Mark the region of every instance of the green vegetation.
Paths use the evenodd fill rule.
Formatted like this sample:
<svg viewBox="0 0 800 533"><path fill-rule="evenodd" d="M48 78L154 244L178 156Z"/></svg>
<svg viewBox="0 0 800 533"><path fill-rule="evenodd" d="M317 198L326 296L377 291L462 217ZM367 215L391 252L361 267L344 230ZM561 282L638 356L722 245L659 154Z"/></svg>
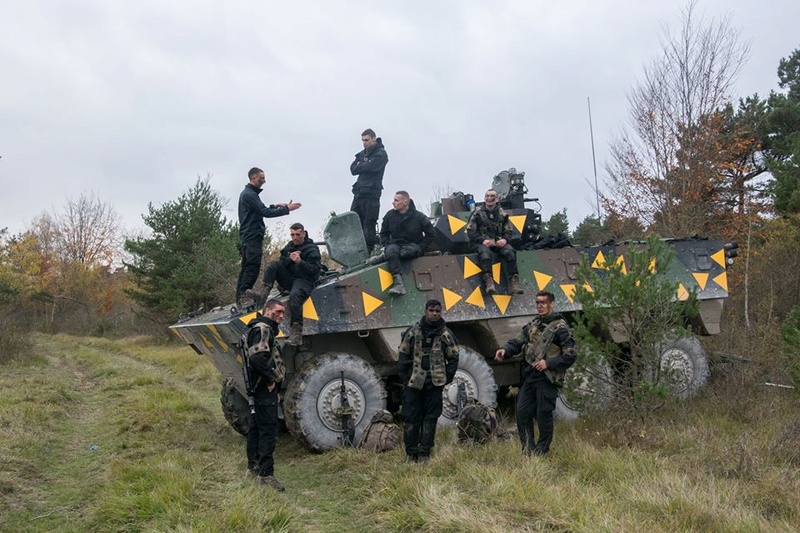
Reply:
<svg viewBox="0 0 800 533"><path fill-rule="evenodd" d="M156 345L144 338L120 340L39 335L30 358L5 363L0 379L0 531L481 531L790 531L800 522L800 417L790 391L762 386L761 373L752 365L719 366L713 383L692 403L670 404L645 420L611 414L558 426L554 451L546 458L523 459L514 439L477 447L456 445L452 432L441 431L432 461L423 465L405 465L400 448L382 455L356 450L341 450L321 455L307 453L288 435L281 436L276 457L277 475L288 487L281 495L244 479L244 440L223 421L218 398L220 376L210 363L184 347Z"/></svg>

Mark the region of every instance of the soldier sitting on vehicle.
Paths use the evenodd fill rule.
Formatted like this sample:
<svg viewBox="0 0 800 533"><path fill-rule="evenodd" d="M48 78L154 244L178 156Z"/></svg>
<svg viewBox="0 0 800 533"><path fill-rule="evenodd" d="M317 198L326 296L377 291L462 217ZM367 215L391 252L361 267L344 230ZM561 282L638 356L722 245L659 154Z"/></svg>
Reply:
<svg viewBox="0 0 800 533"><path fill-rule="evenodd" d="M486 294L495 294L496 290L492 275L492 266L495 252L499 253L505 265L508 278L509 294L520 294L524 292L520 285L515 250L509 243L512 233L512 229L508 216L499 204L497 191L490 189L485 192L484 202L473 211L469 219L466 230L469 240L474 244L483 276Z"/></svg>
<svg viewBox="0 0 800 533"><path fill-rule="evenodd" d="M279 259L273 262L266 268L263 279L264 287L261 291L250 290L245 292L246 296L257 299L259 303L265 300L269 295L276 280L283 287L290 290L289 307L291 316L290 323L290 335L288 341L290 345L297 346L302 344L303 317L302 312L303 304L310 295L319 276L321 269L321 256L319 248L308 236L302 224L297 223L290 225L290 235L291 241L281 250Z"/></svg>
<svg viewBox="0 0 800 533"><path fill-rule="evenodd" d="M367 260L367 264L372 265L388 260L388 269L393 278L393 285L388 292L393 295L404 295L406 291L403 282L400 265L400 260L415 258L423 255L434 238L434 229L428 217L416 210L407 191L396 191L392 204L394 208L387 212L383 219L380 234L380 243L385 247L382 253Z"/></svg>

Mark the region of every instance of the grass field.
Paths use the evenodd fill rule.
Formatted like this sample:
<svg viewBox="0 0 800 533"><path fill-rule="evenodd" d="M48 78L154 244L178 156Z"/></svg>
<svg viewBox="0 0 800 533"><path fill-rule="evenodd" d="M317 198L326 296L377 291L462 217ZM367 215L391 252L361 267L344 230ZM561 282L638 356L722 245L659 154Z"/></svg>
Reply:
<svg viewBox="0 0 800 533"><path fill-rule="evenodd" d="M688 404L669 406L646 420L629 420L614 413L557 425L553 451L547 458L522 458L517 442L509 440L482 446L458 446L450 432L440 432L431 462L405 465L401 449L380 455L359 450L341 450L321 455L309 454L288 435L281 435L276 456L276 475L288 488L281 494L244 479L244 439L227 426L219 406L220 375L205 359L178 345L157 346L144 339L111 340L60 336L36 336L34 354L24 361L12 361L0 367L0 531L204 531L368 532L377 531L571 532L800 531L800 408L792 392L764 387L745 373L729 370L713 380L701 397Z"/></svg>

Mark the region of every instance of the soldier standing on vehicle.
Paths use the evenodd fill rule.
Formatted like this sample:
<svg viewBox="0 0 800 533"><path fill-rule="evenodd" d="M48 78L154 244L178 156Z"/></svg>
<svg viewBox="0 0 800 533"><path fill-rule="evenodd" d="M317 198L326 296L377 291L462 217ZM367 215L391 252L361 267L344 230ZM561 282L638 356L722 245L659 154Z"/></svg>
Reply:
<svg viewBox="0 0 800 533"><path fill-rule="evenodd" d="M271 218L286 215L291 211L298 209L302 204L294 202L282 203L266 206L259 197L266 180L264 171L254 166L248 173L249 182L239 196L238 211L240 242L241 268L236 287L236 299L237 305L241 305L241 298L244 292L252 287L258 278L262 260L265 229L263 218Z"/></svg>
<svg viewBox="0 0 800 533"><path fill-rule="evenodd" d="M522 370L522 381L516 403L516 415L519 435L525 455L545 455L549 450L553 435L553 417L559 388L563 385L566 371L574 362L576 358L575 344L566 321L560 313L554 311L555 303L554 295L547 291L539 291L536 296L536 304L538 315L524 327L518 336L506 342L505 346L496 351L495 360L501 361L521 353L525 360ZM538 427L539 438L537 443L534 434L534 419Z"/></svg>
<svg viewBox="0 0 800 533"><path fill-rule="evenodd" d="M354 160L350 166L351 175L358 177L352 188L354 197L350 210L358 214L360 219L368 251L371 251L377 242L376 227L380 209L380 198L383 187L382 181L388 160L388 156L382 142L372 129L365 129L360 136L364 149L356 154Z"/></svg>
<svg viewBox="0 0 800 533"><path fill-rule="evenodd" d="M392 202L393 209L387 212L383 219L380 234L380 241L384 249L383 253L368 259L366 264L376 264L383 261L388 261L388 269L393 278L393 285L388 292L395 295L402 295L406 294L401 273L400 259L409 259L423 255L434 238L434 229L428 217L416 210L407 191L397 191Z"/></svg>
<svg viewBox="0 0 800 533"><path fill-rule="evenodd" d="M261 291L249 290L245 292L246 296L256 299L259 303L267 299L276 280L282 287L290 291L289 301L290 319L290 335L288 341L290 345L298 346L302 344L303 317L302 312L303 305L312 292L321 270L321 256L319 248L307 235L303 225L298 222L290 226L290 242L281 250L279 259L270 263L265 270L263 281L264 287Z"/></svg>
<svg viewBox="0 0 800 533"><path fill-rule="evenodd" d="M479 260L479 265L482 271L486 294L495 294L496 290L492 275L492 266L495 252L499 253L505 265L508 278L509 293L514 294L520 294L524 292L520 285L515 250L509 243L512 233L512 229L507 213L499 206L497 191L490 189L485 192L484 202L473 211L469 219L466 230L469 240L474 244Z"/></svg>
<svg viewBox="0 0 800 533"><path fill-rule="evenodd" d="M442 305L438 300L432 299L426 302L424 315L421 320L413 325L404 332L399 348L398 373L404 386L403 393L402 412L404 420L404 443L408 461L427 461L434 444L437 421L442 412L443 403L442 394L445 385L452 382L458 366L459 356L457 341L451 330L446 327L445 320L441 317Z"/></svg>
<svg viewBox="0 0 800 533"><path fill-rule="evenodd" d="M264 309L264 315L259 315L248 323L246 346L250 364L255 412L251 417L247 440L247 475L255 474L259 484L268 485L278 491L284 491L285 487L274 477L274 461L273 454L276 447L278 432L278 405L279 401L278 384L283 380L285 373L285 366L275 339L280 324L284 318L285 309L281 302L273 299L267 302Z"/></svg>

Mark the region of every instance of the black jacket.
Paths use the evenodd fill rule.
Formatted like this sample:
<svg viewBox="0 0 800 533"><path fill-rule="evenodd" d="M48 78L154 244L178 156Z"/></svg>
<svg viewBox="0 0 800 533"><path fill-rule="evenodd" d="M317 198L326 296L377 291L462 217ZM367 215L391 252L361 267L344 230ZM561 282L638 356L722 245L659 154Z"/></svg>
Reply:
<svg viewBox="0 0 800 533"><path fill-rule="evenodd" d="M319 248L311 239L307 238L301 245L296 245L291 241L281 250L279 260L283 267L289 270L293 278L298 278L305 279L313 283L317 282L321 269L321 256ZM296 251L300 251L301 259L300 263L294 263L289 257L290 253Z"/></svg>
<svg viewBox="0 0 800 533"><path fill-rule="evenodd" d="M383 247L389 244L418 244L423 255L434 238L434 229L428 217L419 211L411 204L405 213L401 213L393 209L387 212L383 219L380 234L380 242Z"/></svg>
<svg viewBox="0 0 800 533"><path fill-rule="evenodd" d="M265 226L263 218L271 218L286 215L290 212L288 207L265 206L259 197L262 190L248 183L240 195L238 206L239 228L240 240L242 244L250 241L263 239L265 232Z"/></svg>
<svg viewBox="0 0 800 533"><path fill-rule="evenodd" d="M386 152L381 138L377 137L375 145L356 154L355 159L350 167L351 175L359 175L352 187L353 196L360 197L370 197L379 198L383 189L382 182L386 165L388 162L388 156Z"/></svg>

